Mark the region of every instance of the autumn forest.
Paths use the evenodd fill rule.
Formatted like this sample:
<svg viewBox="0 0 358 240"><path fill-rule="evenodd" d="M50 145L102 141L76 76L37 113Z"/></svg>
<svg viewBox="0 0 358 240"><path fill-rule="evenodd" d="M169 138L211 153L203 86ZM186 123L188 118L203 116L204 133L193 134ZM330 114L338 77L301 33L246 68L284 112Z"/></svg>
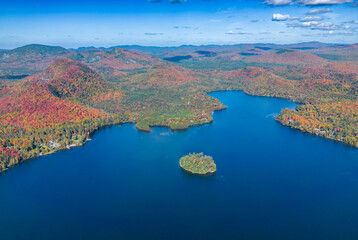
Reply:
<svg viewBox="0 0 358 240"><path fill-rule="evenodd" d="M24 160L51 153L57 150L81 145L90 138L90 134L103 126L124 123L135 123L138 130L149 131L152 126L166 126L174 130L212 122L212 112L227 108L220 101L208 95L210 91L241 90L250 95L282 98L301 103L295 110L285 109L275 118L282 124L309 133L358 147L358 45L341 45L312 42L288 45L263 44L259 45L246 44L227 46L189 46L166 48L139 47L85 48L70 50L60 47L40 45L29 45L11 50L0 50L0 172Z"/></svg>

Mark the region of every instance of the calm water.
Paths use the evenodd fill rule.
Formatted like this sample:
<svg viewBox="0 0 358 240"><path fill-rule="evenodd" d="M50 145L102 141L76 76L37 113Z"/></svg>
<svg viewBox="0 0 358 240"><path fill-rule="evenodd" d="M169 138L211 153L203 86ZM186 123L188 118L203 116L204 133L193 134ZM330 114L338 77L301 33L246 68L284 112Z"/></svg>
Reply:
<svg viewBox="0 0 358 240"><path fill-rule="evenodd" d="M214 113L214 123L173 133L166 128L154 128L151 133L138 132L132 124L104 128L93 135L93 140L80 147L36 159L17 166L0 175L0 239L140 239L315 239L358 240L358 150L342 144L301 133L280 125L272 117L285 107L295 107L293 103L278 99L247 96L241 92L219 92L211 94L228 106L227 110ZM182 171L178 163L179 157L190 152L202 152L213 156L218 168L216 176L204 177L192 176Z"/></svg>

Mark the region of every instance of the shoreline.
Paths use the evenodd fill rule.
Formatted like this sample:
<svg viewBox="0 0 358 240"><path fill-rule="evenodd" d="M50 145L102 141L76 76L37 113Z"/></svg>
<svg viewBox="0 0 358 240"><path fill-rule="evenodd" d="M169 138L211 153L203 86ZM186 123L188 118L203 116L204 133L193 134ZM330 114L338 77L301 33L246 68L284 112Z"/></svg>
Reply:
<svg viewBox="0 0 358 240"><path fill-rule="evenodd" d="M348 147L353 147L351 148L357 149L358 147L358 145L353 145L345 143L343 140L337 139L327 136L318 134L312 131L312 132L306 130L302 130L298 128L291 126L280 121L275 118L275 122L276 120L281 125L285 127L287 127L293 130L295 130L308 135L318 137L326 140L335 142L340 143Z"/></svg>
<svg viewBox="0 0 358 240"><path fill-rule="evenodd" d="M167 125L156 125L154 124L149 126L149 129L142 129L137 127L137 122L130 121L126 122L109 124L104 125L99 127L93 131L89 133L88 137L83 143L79 144L71 144L57 149L53 149L53 150L46 153L41 153L36 156L30 157L31 158L22 159L16 164L9 166L6 168L2 170L0 170L0 174L8 170L13 167L17 166L26 161L34 160L35 159L44 156L56 153L56 152L61 151L69 150L74 147L78 147L82 146L88 141L92 140L90 137L96 132L105 127L114 126L114 125L131 124L135 124L135 128L139 131L150 133L151 131L150 127L166 127L170 129L172 131L183 131L187 130L191 127L200 126L213 122L212 118L211 121L207 122L190 125L188 127L184 128L178 128L176 129L171 127ZM227 106L224 105L224 107L213 111L213 112L220 111L227 109Z"/></svg>
<svg viewBox="0 0 358 240"><path fill-rule="evenodd" d="M137 126L137 123L135 123L135 126L138 131L149 132L147 133L151 132L151 128L154 127L164 127L168 128L172 131L183 131L187 130L192 127L206 125L204 124L209 124L213 122L214 120L213 118L206 122L193 124L189 124L189 125L184 127L180 127L174 128L168 125L162 124L149 124L149 128L142 128ZM222 108L219 108L215 110L212 111L215 112L226 110L228 108L225 104ZM209 115L212 116L213 114Z"/></svg>
<svg viewBox="0 0 358 240"><path fill-rule="evenodd" d="M41 153L35 156L29 158L23 159L16 164L10 166L2 170L0 170L0 174L8 170L13 167L20 165L24 162L31 161L29 160L34 160L41 157L56 153L56 152L69 150L72 148L76 147L80 147L84 145L87 141L91 141L92 140L91 138L92 134L105 127L117 125L117 123L113 123L115 124L107 124L100 127L89 133L88 138L87 137L83 143L66 145L66 146L55 149L52 150L46 153Z"/></svg>
<svg viewBox="0 0 358 240"><path fill-rule="evenodd" d="M135 124L135 128L139 131L150 133L151 131L151 127L166 127L173 131L183 131L187 130L191 127L201 126L203 125L212 123L214 119L212 117L209 122L200 123L189 125L184 128L173 128L169 126L164 124L162 125L158 124L158 125L152 124L154 125L149 125L149 129L143 129L136 126L138 122L129 121L127 122L108 124L99 127L93 131L89 133L88 137L83 143L79 144L73 144L53 150L44 154L42 153L36 156L25 159L23 159L17 163L2 170L0 170L0 174L15 166L19 165L23 162L35 159L39 157L44 156L55 153L58 151L68 150L75 147L83 146L86 142L91 140L90 136L102 128L110 126L126 124L126 123ZM358 148L358 146L347 144L340 140L320 135L315 134L312 132L304 131L300 129L285 124L279 121L275 117L275 121L280 123L282 126L289 127L292 129L297 130L302 133L306 133L315 136L340 143L342 143L347 146ZM250 94L243 90L233 89L226 90L219 90L207 92L205 93L208 94L218 92L222 92L233 91L242 92L248 96L257 97L266 97L283 99L290 102L294 103L303 104L293 100L285 98L272 96L266 96L254 95ZM223 107L215 110L213 112L226 110L228 108L225 104ZM187 173L196 174L191 172L186 170L180 166L183 170L189 172Z"/></svg>
<svg viewBox="0 0 358 240"><path fill-rule="evenodd" d="M188 170L181 166L180 162L179 164L180 168L185 172L191 174L191 175L206 176L211 176L216 174L216 170L212 172L208 172L204 174L192 172Z"/></svg>
<svg viewBox="0 0 358 240"><path fill-rule="evenodd" d="M34 160L41 157L56 153L56 152L69 150L74 147L78 147L82 146L88 141L92 140L93 139L89 138L85 140L84 143L80 144L75 144L67 145L67 146L56 149L53 150L46 153L41 153L36 156L31 157L29 158L23 159L16 164L10 166L0 171L0 174L8 170L13 167L20 165L25 162L32 160Z"/></svg>

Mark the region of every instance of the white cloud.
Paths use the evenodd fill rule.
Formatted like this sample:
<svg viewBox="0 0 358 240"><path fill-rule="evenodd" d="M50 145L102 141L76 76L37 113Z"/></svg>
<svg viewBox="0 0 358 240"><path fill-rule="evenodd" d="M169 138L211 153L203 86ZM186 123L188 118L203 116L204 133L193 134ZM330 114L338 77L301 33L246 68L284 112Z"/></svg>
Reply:
<svg viewBox="0 0 358 240"><path fill-rule="evenodd" d="M311 29L318 30L331 30L338 29L338 26L337 26L330 22L325 22L327 23L319 23L311 27Z"/></svg>
<svg viewBox="0 0 358 240"><path fill-rule="evenodd" d="M284 15L279 13L275 13L274 15L273 13L272 21L284 21L291 20L289 21L296 20L297 20L301 22L311 22L315 21L315 22L324 20L323 19L323 18L319 16L313 16L301 18L297 17L292 17L289 15Z"/></svg>
<svg viewBox="0 0 358 240"><path fill-rule="evenodd" d="M297 2L304 5L332 5L348 3L351 3L355 0L298 0Z"/></svg>
<svg viewBox="0 0 358 240"><path fill-rule="evenodd" d="M309 22L304 22L288 23L287 26L290 27L297 28L295 27L305 28L313 30L322 30L329 31L342 29L342 27L336 25L330 22L321 23L317 21L311 21Z"/></svg>
<svg viewBox="0 0 358 240"><path fill-rule="evenodd" d="M301 22L307 22L316 21L320 21L324 19L321 17L305 17L298 20Z"/></svg>
<svg viewBox="0 0 358 240"><path fill-rule="evenodd" d="M305 22L297 23L298 22L294 23L288 23L287 26L290 27L295 27L310 28L314 26L316 26L320 23L318 22L313 21L309 22Z"/></svg>
<svg viewBox="0 0 358 240"><path fill-rule="evenodd" d="M286 21L291 19L290 15L286 14L288 15L283 15L279 13L275 13L277 14L273 14L272 21Z"/></svg>
<svg viewBox="0 0 358 240"><path fill-rule="evenodd" d="M241 35L250 34L252 33L248 33L243 31L237 32L231 30L229 31L225 34L234 35Z"/></svg>
<svg viewBox="0 0 358 240"><path fill-rule="evenodd" d="M320 14L325 13L332 12L332 9L328 8L318 8L320 9L315 9L311 10L306 13L308 15Z"/></svg>
<svg viewBox="0 0 358 240"><path fill-rule="evenodd" d="M315 34L305 34L301 36L306 36L310 37L315 36L325 37L340 36L353 36L356 34L352 32L346 32L348 31L342 32L329 31L327 32Z"/></svg>
<svg viewBox="0 0 358 240"><path fill-rule="evenodd" d="M265 0L265 3L269 5L276 6L282 6L291 4L293 2L290 0Z"/></svg>

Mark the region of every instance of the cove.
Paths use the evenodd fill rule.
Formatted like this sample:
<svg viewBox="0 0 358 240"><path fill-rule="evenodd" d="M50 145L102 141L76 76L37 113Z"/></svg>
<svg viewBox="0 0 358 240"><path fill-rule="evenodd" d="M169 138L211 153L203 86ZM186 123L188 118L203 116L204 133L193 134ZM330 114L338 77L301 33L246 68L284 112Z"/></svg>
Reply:
<svg viewBox="0 0 358 240"><path fill-rule="evenodd" d="M211 93L229 108L214 114L214 123L173 132L166 128L153 128L150 133L137 131L132 124L107 127L96 132L84 146L42 157L17 165L0 175L0 225L1 239L191 239L337 239L358 240L358 150L339 143L303 133L281 125L273 119L285 107L293 108L296 104L282 99L249 96L237 91ZM190 175L182 171L179 166L180 157L191 152L203 152L213 157L217 166L216 176L203 177Z"/></svg>

